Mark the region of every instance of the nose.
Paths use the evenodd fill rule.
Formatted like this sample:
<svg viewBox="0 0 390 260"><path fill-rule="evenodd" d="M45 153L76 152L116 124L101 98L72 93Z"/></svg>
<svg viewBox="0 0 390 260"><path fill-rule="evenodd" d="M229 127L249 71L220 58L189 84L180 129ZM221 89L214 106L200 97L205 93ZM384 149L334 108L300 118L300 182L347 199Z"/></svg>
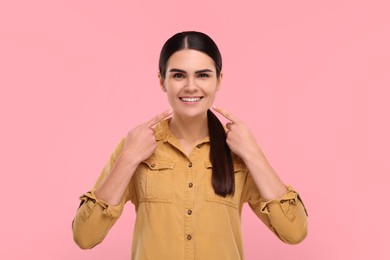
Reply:
<svg viewBox="0 0 390 260"><path fill-rule="evenodd" d="M185 90L190 92L194 92L198 89L197 88L196 82L194 77L188 77L187 84L185 86Z"/></svg>

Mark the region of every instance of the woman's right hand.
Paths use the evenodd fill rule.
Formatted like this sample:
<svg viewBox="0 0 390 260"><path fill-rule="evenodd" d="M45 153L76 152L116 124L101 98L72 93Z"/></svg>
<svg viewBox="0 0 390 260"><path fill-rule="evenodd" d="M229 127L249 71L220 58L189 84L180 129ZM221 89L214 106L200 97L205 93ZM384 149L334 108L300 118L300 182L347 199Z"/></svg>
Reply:
<svg viewBox="0 0 390 260"><path fill-rule="evenodd" d="M156 149L157 145L154 133L154 126L161 121L168 117L172 114L172 110L169 110L157 115L147 122L143 124L137 126L128 132L124 146L123 151L132 158L137 164L141 163L145 159L149 158L154 151Z"/></svg>

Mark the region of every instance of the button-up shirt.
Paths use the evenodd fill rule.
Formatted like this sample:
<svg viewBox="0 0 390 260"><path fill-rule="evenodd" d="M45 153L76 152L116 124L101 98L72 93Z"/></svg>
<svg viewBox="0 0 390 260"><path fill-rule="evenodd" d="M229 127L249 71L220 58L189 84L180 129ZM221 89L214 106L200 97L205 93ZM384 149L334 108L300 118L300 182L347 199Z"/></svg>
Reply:
<svg viewBox="0 0 390 260"><path fill-rule="evenodd" d="M182 150L178 141L169 129L169 118L160 122L155 129L157 147L152 155L138 166L118 205L111 205L97 198L94 192L110 172L122 150L126 139L122 138L115 148L93 188L81 196L82 203L77 212L73 222L74 241L82 248L91 248L103 241L104 237L120 216L126 203L130 201L134 204L136 212L136 220L133 235L132 260L146 260L167 259L171 260L188 259L206 260L210 259L227 260L244 259L241 230L241 214L243 203L247 203L261 221L284 242L292 244L297 243L304 239L307 233L307 212L298 194L291 186L287 186L286 193L279 198L267 201L262 199L251 175L260 173L249 173L247 167L239 157L233 154L235 185L234 195L223 197L215 193L211 183L213 166L209 159L210 145L209 137L204 138L196 145L188 156Z"/></svg>

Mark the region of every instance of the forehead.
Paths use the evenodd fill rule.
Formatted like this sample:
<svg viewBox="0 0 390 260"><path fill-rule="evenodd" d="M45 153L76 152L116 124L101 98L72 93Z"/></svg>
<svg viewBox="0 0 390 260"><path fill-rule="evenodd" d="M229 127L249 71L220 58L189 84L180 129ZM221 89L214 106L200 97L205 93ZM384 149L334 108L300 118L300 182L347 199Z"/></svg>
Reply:
<svg viewBox="0 0 390 260"><path fill-rule="evenodd" d="M203 69L208 69L215 70L214 62L211 57L204 53L196 50L188 49L184 49L186 50L181 50L176 52L168 59L167 66L168 70L174 68L181 69L187 71L193 71Z"/></svg>

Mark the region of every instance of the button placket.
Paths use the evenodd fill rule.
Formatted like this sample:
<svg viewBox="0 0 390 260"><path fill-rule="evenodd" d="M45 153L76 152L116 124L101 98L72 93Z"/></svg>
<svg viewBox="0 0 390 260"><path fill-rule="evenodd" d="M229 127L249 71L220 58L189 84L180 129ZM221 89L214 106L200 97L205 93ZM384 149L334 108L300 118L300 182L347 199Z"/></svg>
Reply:
<svg viewBox="0 0 390 260"><path fill-rule="evenodd" d="M186 181L184 204L183 215L184 213L184 221L185 247L185 259L193 259L194 249L194 241L192 236L193 232L193 218L194 218L192 210L194 206L194 199L195 193L194 184L194 172L196 172L195 164L191 163L196 160L195 154L193 152L187 160L186 164L182 165L186 168L184 169Z"/></svg>

